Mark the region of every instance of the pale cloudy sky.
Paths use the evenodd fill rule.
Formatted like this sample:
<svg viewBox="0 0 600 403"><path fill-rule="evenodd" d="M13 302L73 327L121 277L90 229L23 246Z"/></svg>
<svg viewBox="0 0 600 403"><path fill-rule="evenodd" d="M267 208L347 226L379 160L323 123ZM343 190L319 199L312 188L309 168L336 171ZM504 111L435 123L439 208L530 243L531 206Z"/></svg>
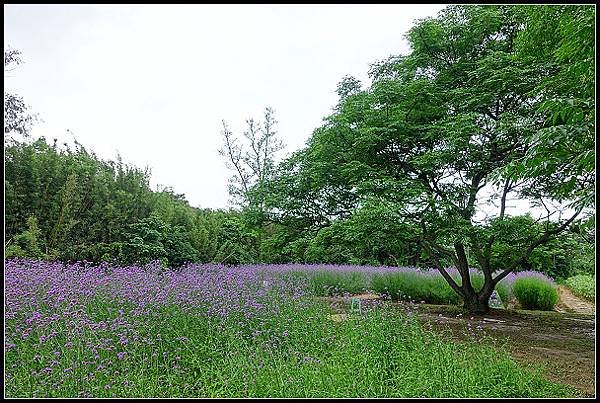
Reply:
<svg viewBox="0 0 600 403"><path fill-rule="evenodd" d="M414 5L4 5L4 44L20 50L24 61L5 81L5 89L19 93L44 122L33 129L33 135L72 143L71 130L79 142L103 158L115 159L118 151L126 163L151 168L153 189L157 184L172 186L175 192L184 193L192 206L218 208L227 206L227 179L230 174L217 152L221 145L221 120L226 119L237 134L242 131L246 117L259 117L266 105L275 108L279 134L287 146L282 157L302 147L313 131L336 103L335 87L344 75L352 75L366 83L369 64L392 55L410 51L404 35L416 19L436 15L445 5L422 4Z"/></svg>

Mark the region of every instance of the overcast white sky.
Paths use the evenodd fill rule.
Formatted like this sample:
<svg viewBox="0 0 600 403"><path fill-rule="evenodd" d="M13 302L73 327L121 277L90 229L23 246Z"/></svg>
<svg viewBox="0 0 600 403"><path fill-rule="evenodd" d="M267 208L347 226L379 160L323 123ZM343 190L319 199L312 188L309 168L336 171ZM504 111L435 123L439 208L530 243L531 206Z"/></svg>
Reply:
<svg viewBox="0 0 600 403"><path fill-rule="evenodd" d="M227 120L236 134L242 131L246 117L260 117L265 105L275 108L279 134L287 146L282 156L300 148L337 102L336 85L344 75L352 75L366 83L369 64L392 55L410 51L404 35L416 19L436 15L445 5L422 4L418 5L142 5L4 5L4 44L20 50L24 61L5 81L5 89L19 93L44 122L33 129L32 135L72 143L71 130L79 142L104 159L115 159L118 151L126 163L151 168L153 189L158 184L172 187L176 193L184 193L192 206L218 208L228 206L227 179L230 175L217 151L221 145L221 119Z"/></svg>

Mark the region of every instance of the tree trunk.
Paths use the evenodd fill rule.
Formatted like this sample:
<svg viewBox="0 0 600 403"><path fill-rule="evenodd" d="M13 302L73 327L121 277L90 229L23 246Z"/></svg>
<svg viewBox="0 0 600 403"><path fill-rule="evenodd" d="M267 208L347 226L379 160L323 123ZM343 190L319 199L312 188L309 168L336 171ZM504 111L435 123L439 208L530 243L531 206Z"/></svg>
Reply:
<svg viewBox="0 0 600 403"><path fill-rule="evenodd" d="M489 312L489 300L496 286L490 281L486 279L485 283L479 292L471 292L467 291L463 297L464 305L464 309L470 313L477 314L485 314ZM473 291L472 287L468 287ZM464 287L462 291L466 291Z"/></svg>
<svg viewBox="0 0 600 403"><path fill-rule="evenodd" d="M481 298L475 295L468 297L464 297L464 309L473 314L487 314L489 311L489 307L488 303L489 301L489 297L485 298Z"/></svg>

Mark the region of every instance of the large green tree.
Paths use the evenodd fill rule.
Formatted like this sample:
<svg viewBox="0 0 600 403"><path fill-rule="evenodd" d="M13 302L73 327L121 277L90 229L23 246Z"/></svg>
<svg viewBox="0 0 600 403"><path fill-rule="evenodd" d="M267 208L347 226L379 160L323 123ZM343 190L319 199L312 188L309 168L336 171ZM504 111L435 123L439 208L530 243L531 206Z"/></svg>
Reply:
<svg viewBox="0 0 600 403"><path fill-rule="evenodd" d="M579 71L566 71L572 64L561 63L559 50L543 57L529 54L523 50L527 35L535 37L536 26L527 10L513 6L450 6L436 17L419 21L407 34L413 51L409 55L394 57L371 66L371 86L363 91L355 80L347 78L339 85L340 103L325 125L314 132L306 148L281 165L278 179L271 182L273 215L278 216L294 214L307 217L318 223L341 217L373 198L395 204L401 220L418 227L421 244L438 270L461 297L469 312L488 312L488 300L498 282L525 262L535 249L569 227L590 204L589 183L595 171L588 158L593 154L588 132L593 130L593 114L576 114L578 127L563 124L560 130L569 134L555 138L554 145L544 135L561 122L547 106L558 98L553 89L562 74L579 78ZM507 202L512 196L533 202L548 209L542 226L518 246L511 262L498 273L492 265L494 248L506 231ZM574 12L575 8L587 10L586 6L530 6L541 8L548 7L566 20L578 18L572 25L593 23L587 12ZM474 256L484 275L484 285L478 290L472 286L469 269L469 255ZM571 31L558 29L548 45L560 50ZM451 261L460 273L461 281L455 281L443 267L444 258ZM570 161L577 150L586 153L581 163L574 164ZM593 99L571 88L572 96L593 103ZM584 28L576 32L589 44L590 29ZM569 148L573 138L578 138L576 151ZM550 207L551 200L562 202L561 208ZM575 52L573 58L588 57L586 52ZM545 161L551 158L553 167L565 167L556 172ZM565 146L570 152L557 152ZM551 219L561 213L562 220ZM570 202L571 210L562 208Z"/></svg>

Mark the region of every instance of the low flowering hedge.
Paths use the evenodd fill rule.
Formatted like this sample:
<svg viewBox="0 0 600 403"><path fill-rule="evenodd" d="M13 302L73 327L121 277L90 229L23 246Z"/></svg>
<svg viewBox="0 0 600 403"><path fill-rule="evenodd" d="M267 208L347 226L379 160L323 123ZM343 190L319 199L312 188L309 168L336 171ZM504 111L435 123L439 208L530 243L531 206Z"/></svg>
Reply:
<svg viewBox="0 0 600 403"><path fill-rule="evenodd" d="M523 271L515 274L510 281L512 284L512 291L522 308L533 310L552 310L558 301L558 293L554 280L547 276L541 273L533 271Z"/></svg>
<svg viewBox="0 0 600 403"><path fill-rule="evenodd" d="M437 269L424 269L413 267L370 266L342 265L309 265L290 264L278 266L280 270L287 271L294 276L301 277L308 282L311 292L321 296L348 294L355 294L370 290L385 296L393 300L409 300L434 304L461 304L461 299L445 280ZM513 297L512 285L518 275L511 273L496 286L496 290L505 307ZM484 283L483 273L472 267L470 273L472 283L476 291L480 290ZM456 268L444 268L457 283L461 284L461 278Z"/></svg>
<svg viewBox="0 0 600 403"><path fill-rule="evenodd" d="M323 296L330 295L355 294L370 290L394 300L409 300L434 304L461 304L461 299L445 280L437 269L424 269L411 267L336 265L310 265L289 264L285 265L273 265L283 272L288 272L308 282L310 291L315 294ZM533 271L512 272L499 282L495 288L505 308L512 299L516 299L524 309L545 310L552 310L558 299L554 280L541 272ZM470 268L471 283L478 292L484 284L484 276L477 268ZM444 268L457 283L461 284L461 276L456 268ZM495 272L493 278L500 273ZM515 284L517 284L517 292L515 292Z"/></svg>
<svg viewBox="0 0 600 403"><path fill-rule="evenodd" d="M437 274L433 271L426 271L408 270L393 273L377 274L373 277L372 284L373 290L381 294L387 295L393 300L412 300L435 304L459 304L460 298L441 275Z"/></svg>

